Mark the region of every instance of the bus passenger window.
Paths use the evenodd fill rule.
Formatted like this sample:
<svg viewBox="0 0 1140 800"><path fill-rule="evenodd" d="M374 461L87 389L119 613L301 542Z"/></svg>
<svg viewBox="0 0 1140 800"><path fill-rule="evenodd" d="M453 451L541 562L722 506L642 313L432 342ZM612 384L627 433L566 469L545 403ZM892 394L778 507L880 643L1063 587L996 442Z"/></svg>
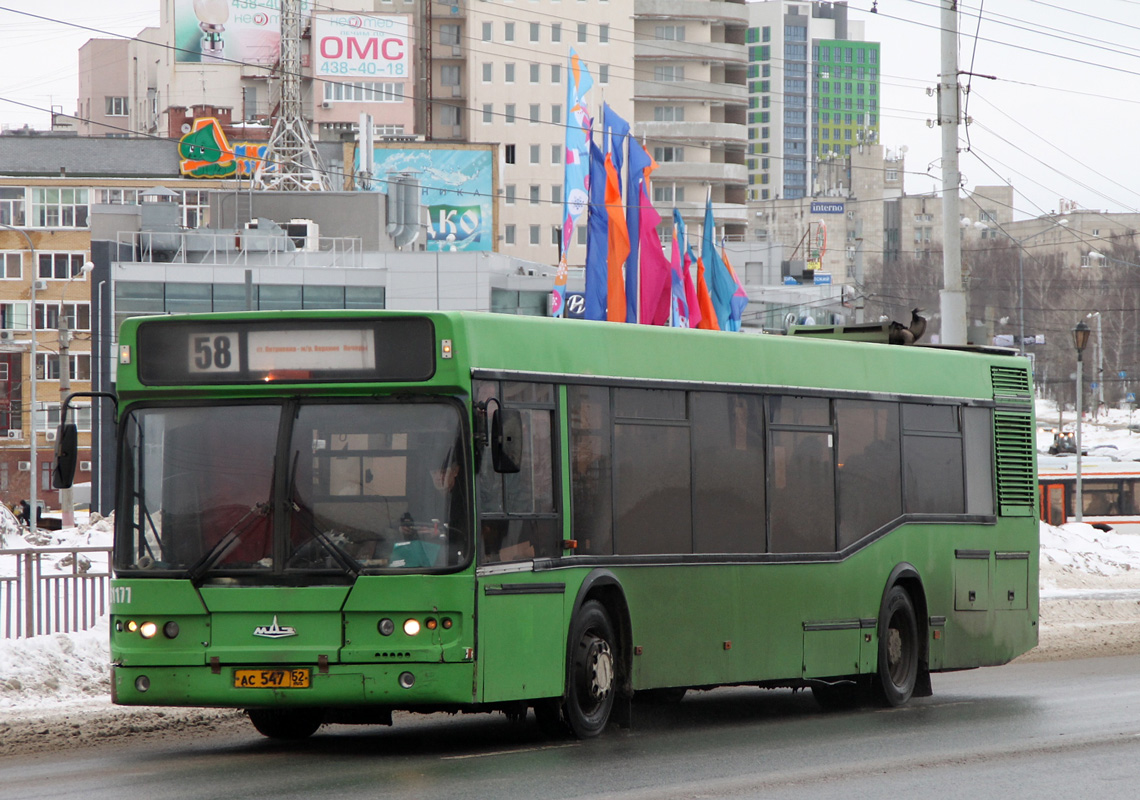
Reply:
<svg viewBox="0 0 1140 800"><path fill-rule="evenodd" d="M942 406L902 403L903 440L903 458L906 513L960 514L965 512L963 449L957 406Z"/></svg>
<svg viewBox="0 0 1140 800"><path fill-rule="evenodd" d="M762 396L711 392L694 392L690 395L693 412L692 450L693 454L694 551L701 553L761 553L766 551L765 516L765 466L763 400Z"/></svg>
<svg viewBox="0 0 1140 800"><path fill-rule="evenodd" d="M612 554L612 492L611 479L609 390L603 387L589 386L570 386L567 391L570 434L570 458L572 505L572 536L578 543L577 553L587 555Z"/></svg>
<svg viewBox="0 0 1140 800"><path fill-rule="evenodd" d="M899 441L899 412L897 403L869 401L836 400L837 446L837 466L840 514L838 548L844 548L900 516L902 512Z"/></svg>

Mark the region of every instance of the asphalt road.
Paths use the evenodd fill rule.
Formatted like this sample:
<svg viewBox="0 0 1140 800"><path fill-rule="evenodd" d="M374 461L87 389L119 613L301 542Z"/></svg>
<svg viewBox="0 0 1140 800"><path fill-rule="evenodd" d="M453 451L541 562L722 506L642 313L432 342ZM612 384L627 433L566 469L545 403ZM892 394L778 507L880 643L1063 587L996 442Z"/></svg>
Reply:
<svg viewBox="0 0 1140 800"><path fill-rule="evenodd" d="M544 741L533 722L514 724L497 715L398 717L393 728L330 727L304 743L285 745L260 738L250 727L164 741L116 741L116 745L0 759L0 798L81 798L85 800L166 800L170 798L307 798L488 798L525 800L605 797L642 800L676 798L862 798L875 796L956 798L1129 798L1140 796L1140 656L1021 664L934 677L935 696L896 710L868 709L837 713L822 712L808 693L737 688L691 694L677 706L636 707L632 730L611 730L592 742Z"/></svg>

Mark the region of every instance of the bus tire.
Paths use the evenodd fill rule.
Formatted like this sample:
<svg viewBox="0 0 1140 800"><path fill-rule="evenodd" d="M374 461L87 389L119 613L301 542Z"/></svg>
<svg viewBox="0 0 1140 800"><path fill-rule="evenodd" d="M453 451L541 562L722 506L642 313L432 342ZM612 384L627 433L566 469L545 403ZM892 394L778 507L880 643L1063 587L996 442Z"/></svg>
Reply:
<svg viewBox="0 0 1140 800"><path fill-rule="evenodd" d="M257 731L268 738L284 740L302 740L311 736L323 724L324 712L320 709L247 709L246 713Z"/></svg>
<svg viewBox="0 0 1140 800"><path fill-rule="evenodd" d="M914 693L919 668L920 646L917 618L913 602L907 590L899 585L894 585L884 599L879 621L878 666L875 688L878 699L887 706L896 707L906 704Z"/></svg>
<svg viewBox="0 0 1140 800"><path fill-rule="evenodd" d="M571 625L568 684L564 709L565 719L572 733L579 739L594 738L605 729L614 706L618 683L616 672L618 661L615 649L616 639L613 626L603 605L595 600L589 600L582 605Z"/></svg>

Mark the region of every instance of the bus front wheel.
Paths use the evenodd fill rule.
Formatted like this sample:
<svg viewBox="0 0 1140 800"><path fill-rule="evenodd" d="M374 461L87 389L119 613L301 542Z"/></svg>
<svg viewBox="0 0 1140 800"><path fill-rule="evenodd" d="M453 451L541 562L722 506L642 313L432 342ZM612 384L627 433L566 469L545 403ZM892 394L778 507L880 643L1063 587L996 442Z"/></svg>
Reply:
<svg viewBox="0 0 1140 800"><path fill-rule="evenodd" d="M594 599L583 604L571 625L569 682L564 710L566 722L577 738L591 738L601 733L608 723L615 701L615 693L618 686L614 628L603 605Z"/></svg>
<svg viewBox="0 0 1140 800"><path fill-rule="evenodd" d="M253 725L258 732L269 738L285 740L301 740L307 738L317 731L323 722L324 712L319 709L247 709L247 713Z"/></svg>
<svg viewBox="0 0 1140 800"><path fill-rule="evenodd" d="M907 704L913 693L916 685L920 656L920 645L916 613L910 594L901 586L897 585L892 587L884 600L879 622L878 667L876 686L878 697L888 706L895 707Z"/></svg>

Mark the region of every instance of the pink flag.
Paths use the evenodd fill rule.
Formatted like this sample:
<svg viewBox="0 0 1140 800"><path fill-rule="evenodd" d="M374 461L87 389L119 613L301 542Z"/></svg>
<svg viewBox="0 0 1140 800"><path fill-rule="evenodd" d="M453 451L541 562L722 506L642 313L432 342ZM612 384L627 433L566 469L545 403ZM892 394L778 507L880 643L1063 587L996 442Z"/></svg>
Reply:
<svg viewBox="0 0 1140 800"><path fill-rule="evenodd" d="M671 265L662 248L657 229L661 218L652 205L644 185L641 186L641 204L639 224L640 244L640 322L644 324L665 325L669 324L669 301L671 294Z"/></svg>

